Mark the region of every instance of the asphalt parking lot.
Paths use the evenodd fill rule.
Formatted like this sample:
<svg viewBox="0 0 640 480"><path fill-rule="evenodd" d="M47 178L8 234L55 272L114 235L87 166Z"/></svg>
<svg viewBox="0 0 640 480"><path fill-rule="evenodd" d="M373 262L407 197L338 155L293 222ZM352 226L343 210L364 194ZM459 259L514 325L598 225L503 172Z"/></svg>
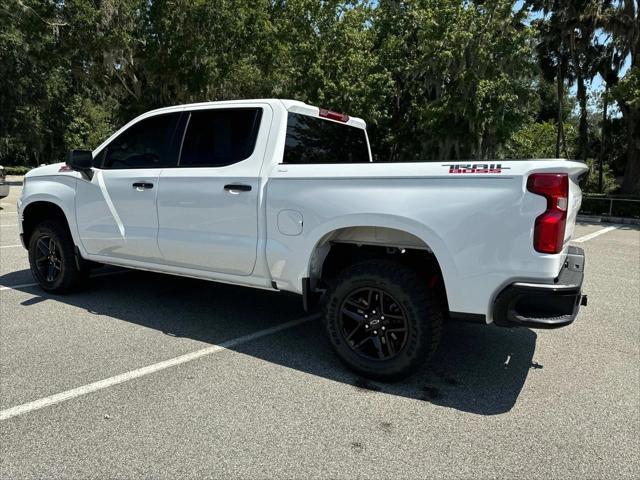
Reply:
<svg viewBox="0 0 640 480"><path fill-rule="evenodd" d="M81 293L52 297L33 285L25 250L19 244L15 201L21 188L14 185L11 195L0 203L0 478L180 477L322 478L639 478L640 469L640 230L626 225L601 233L606 224L579 224L574 235L587 254L585 289L590 301L573 325L559 330L504 329L470 324L448 324L441 347L432 365L404 383L386 384L362 380L341 366L331 351L316 316L306 314L296 296L139 272L101 269Z"/></svg>

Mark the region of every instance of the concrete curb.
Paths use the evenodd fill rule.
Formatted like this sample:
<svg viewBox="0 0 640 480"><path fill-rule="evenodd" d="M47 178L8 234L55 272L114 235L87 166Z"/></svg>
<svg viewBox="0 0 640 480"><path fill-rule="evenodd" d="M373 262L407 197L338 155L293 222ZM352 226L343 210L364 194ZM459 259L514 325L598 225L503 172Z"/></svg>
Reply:
<svg viewBox="0 0 640 480"><path fill-rule="evenodd" d="M633 218L617 217L600 216L582 215L577 215L577 221L589 222L596 223L610 223L632 225L640 225L640 219Z"/></svg>
<svg viewBox="0 0 640 480"><path fill-rule="evenodd" d="M7 175L6 178L6 183L11 186L19 186L23 185L23 180L24 176L20 175Z"/></svg>

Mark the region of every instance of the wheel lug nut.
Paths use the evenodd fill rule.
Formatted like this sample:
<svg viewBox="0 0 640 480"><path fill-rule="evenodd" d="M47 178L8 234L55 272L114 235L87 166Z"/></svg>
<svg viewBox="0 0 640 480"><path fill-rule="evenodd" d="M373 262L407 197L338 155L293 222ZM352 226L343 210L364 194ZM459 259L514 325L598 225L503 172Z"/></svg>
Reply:
<svg viewBox="0 0 640 480"><path fill-rule="evenodd" d="M381 316L381 320L384 320L385 317L383 316Z"/></svg>
<svg viewBox="0 0 640 480"><path fill-rule="evenodd" d="M381 328L382 331L385 331L386 329L385 325L384 327L383 325Z"/></svg>
<svg viewBox="0 0 640 480"><path fill-rule="evenodd" d="M365 329L368 329L369 327L369 325L367 324L365 324Z"/></svg>
<svg viewBox="0 0 640 480"><path fill-rule="evenodd" d="M375 335L377 335L378 332L376 331L378 330L374 330L373 333Z"/></svg>
<svg viewBox="0 0 640 480"><path fill-rule="evenodd" d="M368 315L366 314L365 313L364 318L368 318Z"/></svg>

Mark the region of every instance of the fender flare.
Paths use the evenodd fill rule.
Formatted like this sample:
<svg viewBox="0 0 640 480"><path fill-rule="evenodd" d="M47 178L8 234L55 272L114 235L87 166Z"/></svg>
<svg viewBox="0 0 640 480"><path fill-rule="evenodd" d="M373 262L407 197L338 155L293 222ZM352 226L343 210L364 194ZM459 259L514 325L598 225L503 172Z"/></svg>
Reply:
<svg viewBox="0 0 640 480"><path fill-rule="evenodd" d="M24 232L24 226L25 214L31 206L37 203L46 203L51 204L60 209L66 220L74 243L79 249L83 250L82 244L79 239L75 214L75 208L70 209L60 197L50 193L44 192L29 194L22 202L19 213L20 229L21 236ZM71 207L75 207L75 190L72 190L67 186L70 190L71 195L70 198L73 203ZM62 186L63 184L58 184Z"/></svg>
<svg viewBox="0 0 640 480"><path fill-rule="evenodd" d="M356 214L338 217L317 227L308 237L317 239L303 254L308 260L301 279L304 291L305 285L304 278L310 278L312 271L312 264L315 252L325 243L331 234L341 229L357 227L389 228L413 235L422 241L427 249L433 254L440 267L446 291L454 285L458 276L457 269L453 256L446 244L437 233L427 226L409 218L401 216L382 214Z"/></svg>

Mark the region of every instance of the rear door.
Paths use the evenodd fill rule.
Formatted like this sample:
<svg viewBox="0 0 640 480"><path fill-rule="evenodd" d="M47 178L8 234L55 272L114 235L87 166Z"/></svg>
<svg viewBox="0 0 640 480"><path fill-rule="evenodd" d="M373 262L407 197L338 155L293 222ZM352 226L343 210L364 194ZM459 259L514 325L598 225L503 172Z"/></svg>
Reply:
<svg viewBox="0 0 640 480"><path fill-rule="evenodd" d="M88 253L107 257L156 262L161 258L157 243L158 219L156 205L159 175L162 169L176 165L179 144L176 140L177 128L181 114L179 112L156 115L140 120L121 133L96 155L94 162L97 166L90 181L82 180L78 182L76 198L76 213L80 239Z"/></svg>
<svg viewBox="0 0 640 480"><path fill-rule="evenodd" d="M186 125L177 168L165 169L160 176L158 195L158 212L159 218L158 243L164 263L190 268L237 275L250 275L255 267L258 238L258 201L260 197L260 173L272 118L271 108L265 104L243 104L242 107L215 106L185 111Z"/></svg>

